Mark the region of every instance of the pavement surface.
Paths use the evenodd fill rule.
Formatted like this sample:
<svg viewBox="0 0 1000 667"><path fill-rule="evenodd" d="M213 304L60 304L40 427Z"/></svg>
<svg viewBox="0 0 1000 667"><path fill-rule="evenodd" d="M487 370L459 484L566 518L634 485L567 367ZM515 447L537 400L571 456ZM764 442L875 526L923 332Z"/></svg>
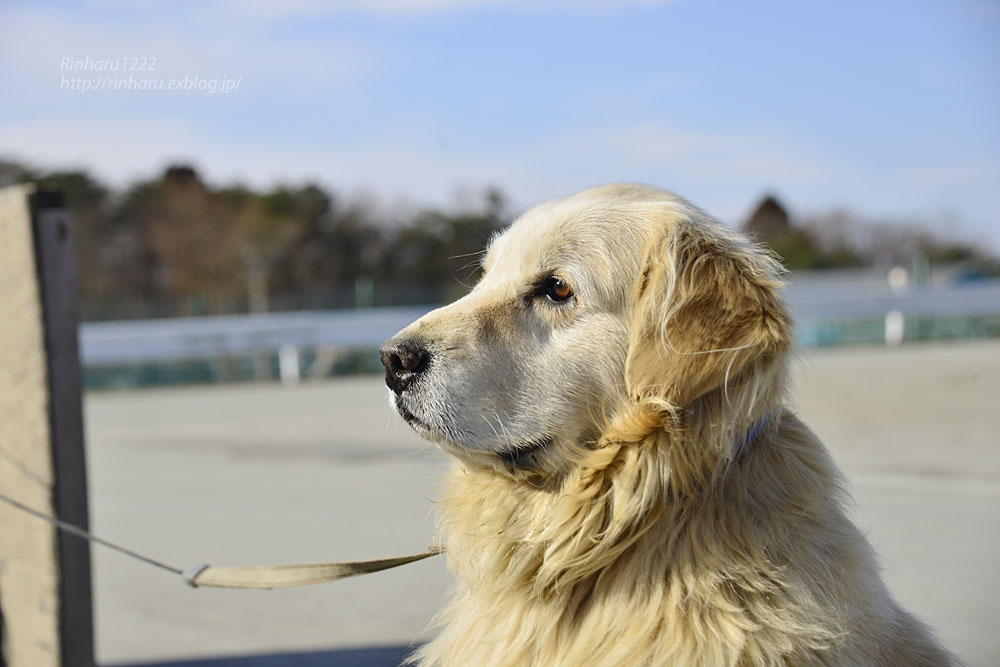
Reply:
<svg viewBox="0 0 1000 667"><path fill-rule="evenodd" d="M380 377L359 377L294 387L252 385L90 394L86 397L92 524L95 533L182 568L197 564L257 564L370 558L420 551L434 542L433 499L447 459L390 413ZM936 628L943 642L974 665L1000 665L1000 374L1000 341L899 348L846 348L805 353L797 375L794 405L827 444L848 475L856 502L854 516L881 554L889 586L901 603ZM355 665L377 667L397 664L407 645L428 636L424 631L451 582L440 557L377 574L308 588L268 591L234 591L187 588L179 578L97 546L93 550L97 657L100 664L193 667Z"/></svg>

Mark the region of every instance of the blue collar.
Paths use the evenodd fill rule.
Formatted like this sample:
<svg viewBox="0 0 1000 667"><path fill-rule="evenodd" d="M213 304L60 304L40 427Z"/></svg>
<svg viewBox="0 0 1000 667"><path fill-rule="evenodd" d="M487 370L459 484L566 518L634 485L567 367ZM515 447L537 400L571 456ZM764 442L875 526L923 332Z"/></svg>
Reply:
<svg viewBox="0 0 1000 667"><path fill-rule="evenodd" d="M741 453L761 431L769 416L769 410L766 410L764 414L751 425L747 430L746 435L743 441L736 450L735 454Z"/></svg>

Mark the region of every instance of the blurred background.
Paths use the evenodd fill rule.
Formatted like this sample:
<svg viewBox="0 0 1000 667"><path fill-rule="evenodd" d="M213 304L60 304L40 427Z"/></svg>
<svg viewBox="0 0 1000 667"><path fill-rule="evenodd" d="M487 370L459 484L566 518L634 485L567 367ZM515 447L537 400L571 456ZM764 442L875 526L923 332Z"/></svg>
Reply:
<svg viewBox="0 0 1000 667"><path fill-rule="evenodd" d="M995 411L1000 376L1000 5L993 0L846 2L595 1L582 3L472 0L276 1L96 0L78 3L6 0L0 12L0 186L28 181L65 191L75 226L93 521L96 531L179 561L267 562L359 558L420 550L433 540L433 484L446 462L389 415L376 352L378 343L423 313L464 294L478 277L478 253L492 236L533 203L610 181L639 181L669 188L772 248L791 270L787 292L806 360L799 377L800 409L845 466L859 502L857 518L883 553L892 590L975 665L1000 662L996 563L1000 554L1000 468ZM97 648L101 664L249 665L392 664L420 637L449 584L442 564L431 561L364 579L299 591L252 593L186 590L159 574L100 551L95 553Z"/></svg>

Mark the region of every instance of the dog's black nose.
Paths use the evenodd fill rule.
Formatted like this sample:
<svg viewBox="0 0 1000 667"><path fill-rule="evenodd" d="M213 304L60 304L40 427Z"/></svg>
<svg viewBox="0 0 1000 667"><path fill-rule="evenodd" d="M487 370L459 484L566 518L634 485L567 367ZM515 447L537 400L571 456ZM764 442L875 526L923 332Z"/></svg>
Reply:
<svg viewBox="0 0 1000 667"><path fill-rule="evenodd" d="M386 370L386 383L397 395L410 386L417 376L425 371L430 361L430 355L428 351L412 340L403 340L399 341L391 339L383 344L380 349L380 359Z"/></svg>

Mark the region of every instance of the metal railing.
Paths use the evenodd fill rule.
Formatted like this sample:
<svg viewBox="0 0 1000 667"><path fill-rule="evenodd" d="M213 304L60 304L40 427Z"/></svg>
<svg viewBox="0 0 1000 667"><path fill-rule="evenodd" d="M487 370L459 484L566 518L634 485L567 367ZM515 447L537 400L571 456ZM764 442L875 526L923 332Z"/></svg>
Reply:
<svg viewBox="0 0 1000 667"><path fill-rule="evenodd" d="M381 372L376 350L381 342L435 306L428 305L357 309L343 309L86 323L81 326L81 354L87 388L103 388L281 379L286 382L341 374ZM785 292L795 319L797 339L807 347L859 344L900 344L918 341L1000 337L1000 280L930 285L899 290L879 281L826 281L819 279L792 283Z"/></svg>

